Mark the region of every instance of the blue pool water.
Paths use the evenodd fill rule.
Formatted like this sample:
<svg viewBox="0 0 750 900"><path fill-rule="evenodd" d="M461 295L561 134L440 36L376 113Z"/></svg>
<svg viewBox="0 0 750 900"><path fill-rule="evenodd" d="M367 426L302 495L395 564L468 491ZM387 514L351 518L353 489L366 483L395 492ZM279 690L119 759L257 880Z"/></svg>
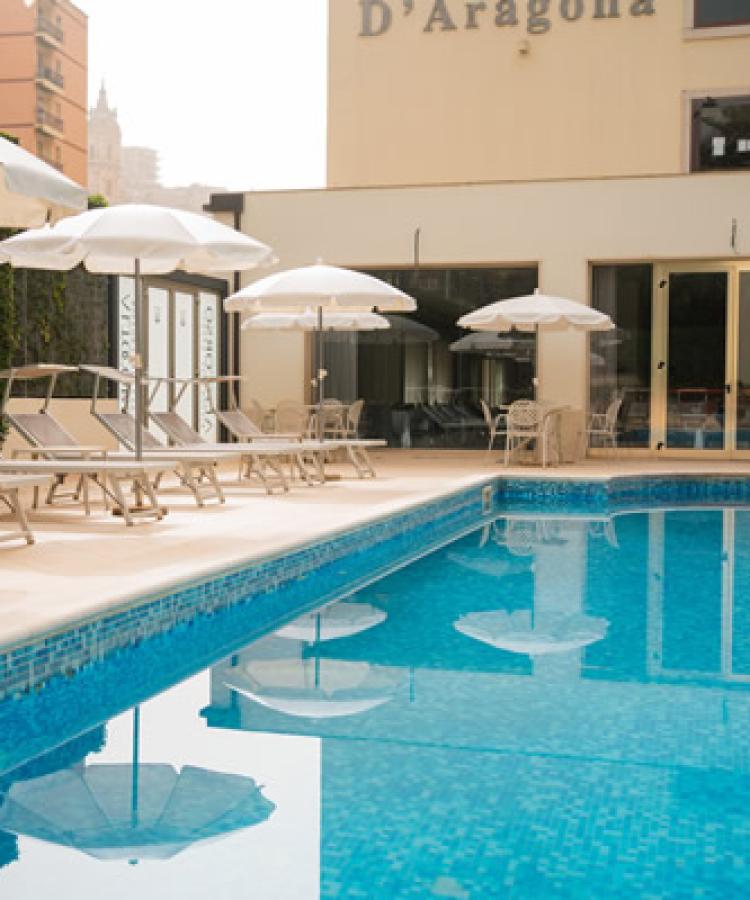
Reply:
<svg viewBox="0 0 750 900"><path fill-rule="evenodd" d="M543 515L526 505L494 519L473 511L474 527L456 521L459 538L316 612L286 613L261 633L229 610L123 649L0 707L0 898L208 898L423 897L480 898L746 898L750 891L750 510L741 506L588 512L553 507ZM310 611L314 594L302 578L284 589Z"/></svg>

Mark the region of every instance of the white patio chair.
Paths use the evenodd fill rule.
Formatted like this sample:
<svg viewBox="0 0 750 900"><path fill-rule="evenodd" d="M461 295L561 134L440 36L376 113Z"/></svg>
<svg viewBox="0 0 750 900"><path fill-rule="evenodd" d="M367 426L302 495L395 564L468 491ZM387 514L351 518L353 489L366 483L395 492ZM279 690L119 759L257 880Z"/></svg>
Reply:
<svg viewBox="0 0 750 900"><path fill-rule="evenodd" d="M491 453L496 438L500 435L507 437L507 429L501 429L501 424L505 422L507 418L507 410L494 416L488 404L482 399L480 399L480 405L482 410L484 421L487 427L489 434L488 453Z"/></svg>
<svg viewBox="0 0 750 900"><path fill-rule="evenodd" d="M517 400L508 409L505 457L505 466L509 465L514 454L534 443L538 455L541 450L541 464L546 468L552 453L559 459L559 449L557 445L557 431L555 427L555 416L547 414L544 405L532 400Z"/></svg>
<svg viewBox="0 0 750 900"><path fill-rule="evenodd" d="M591 448L592 438L601 438L608 441L613 451L617 449L617 429L619 413L623 402L621 397L615 397L609 404L605 412L590 414L586 431L587 449Z"/></svg>
<svg viewBox="0 0 750 900"><path fill-rule="evenodd" d="M275 413L275 433L294 434L301 438L309 433L310 415L307 406L296 401L283 400L278 403Z"/></svg>
<svg viewBox="0 0 750 900"><path fill-rule="evenodd" d="M345 413L342 437L355 439L359 437L359 425L364 406L364 399L359 399L348 406Z"/></svg>

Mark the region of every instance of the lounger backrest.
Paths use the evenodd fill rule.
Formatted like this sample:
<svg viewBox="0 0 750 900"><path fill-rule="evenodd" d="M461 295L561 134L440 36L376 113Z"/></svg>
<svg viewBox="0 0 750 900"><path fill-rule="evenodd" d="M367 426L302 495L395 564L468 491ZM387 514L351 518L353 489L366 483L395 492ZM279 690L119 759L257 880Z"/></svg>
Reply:
<svg viewBox="0 0 750 900"><path fill-rule="evenodd" d="M34 447L69 447L74 448L80 444L50 413L7 413L7 417L12 426Z"/></svg>
<svg viewBox="0 0 750 900"><path fill-rule="evenodd" d="M179 414L173 411L168 412L151 412L150 417L164 432L168 437L178 445L186 445L206 443L205 439L196 431L185 422Z"/></svg>
<svg viewBox="0 0 750 900"><path fill-rule="evenodd" d="M135 419L130 413L97 413L96 417L122 445L130 450L135 449ZM148 430L142 429L142 445L144 449L163 449L163 446Z"/></svg>
<svg viewBox="0 0 750 900"><path fill-rule="evenodd" d="M263 434L254 422L241 410L230 410L218 411L217 409L216 415L220 423L224 425L230 433L240 440L249 438L253 438Z"/></svg>

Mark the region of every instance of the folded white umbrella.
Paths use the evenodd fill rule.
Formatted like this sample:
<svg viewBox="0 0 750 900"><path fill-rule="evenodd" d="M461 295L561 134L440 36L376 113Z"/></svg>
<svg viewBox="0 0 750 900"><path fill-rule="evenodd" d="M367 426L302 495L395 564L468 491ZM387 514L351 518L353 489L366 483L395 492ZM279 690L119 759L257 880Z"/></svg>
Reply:
<svg viewBox="0 0 750 900"><path fill-rule="evenodd" d="M324 383L326 373L323 360L324 311L350 311L411 312L416 310L416 301L404 292L374 277L357 271L326 265L320 262L315 265L276 273L251 284L225 300L225 311L252 315L263 313L297 311L303 313L310 309L315 310L318 318L317 336L318 354L317 386L318 390L318 437L322 438L322 410L325 392Z"/></svg>
<svg viewBox="0 0 750 900"><path fill-rule="evenodd" d="M17 228L31 228L41 226L47 221L56 221L64 216L85 210L87 206L87 191L49 165L11 141L0 137L0 227Z"/></svg>
<svg viewBox="0 0 750 900"><path fill-rule="evenodd" d="M165 207L132 204L98 209L65 219L53 226L26 232L0 243L0 259L17 267L68 270L81 263L91 272L135 276L135 352L133 363L135 378L136 454L139 459L142 451L143 407L143 350L144 346L141 277L146 274L167 274L178 269L203 273L245 270L273 261L273 254L268 246L205 216Z"/></svg>

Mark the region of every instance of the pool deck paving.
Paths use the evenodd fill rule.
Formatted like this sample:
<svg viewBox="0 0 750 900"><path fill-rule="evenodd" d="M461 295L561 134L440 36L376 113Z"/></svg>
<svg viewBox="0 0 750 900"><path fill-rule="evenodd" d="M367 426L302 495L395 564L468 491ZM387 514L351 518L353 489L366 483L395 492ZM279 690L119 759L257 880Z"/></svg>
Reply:
<svg viewBox="0 0 750 900"><path fill-rule="evenodd" d="M87 520L80 506L60 505L31 512L30 520L38 543L30 547L20 544L0 544L0 650L133 603L138 598L165 592L180 585L314 541L499 476L590 479L627 475L675 474L694 475L750 475L750 461L603 459L545 469L530 466L503 468L495 454L465 451L387 451L374 454L378 478L359 481L346 467L331 467L340 478L313 488L298 484L286 495L267 496L258 485L240 485L233 470L222 473L227 503L198 509L188 493L169 483L159 496L170 512L161 522L145 522L129 528L98 504ZM13 528L9 516L0 516L0 529Z"/></svg>

